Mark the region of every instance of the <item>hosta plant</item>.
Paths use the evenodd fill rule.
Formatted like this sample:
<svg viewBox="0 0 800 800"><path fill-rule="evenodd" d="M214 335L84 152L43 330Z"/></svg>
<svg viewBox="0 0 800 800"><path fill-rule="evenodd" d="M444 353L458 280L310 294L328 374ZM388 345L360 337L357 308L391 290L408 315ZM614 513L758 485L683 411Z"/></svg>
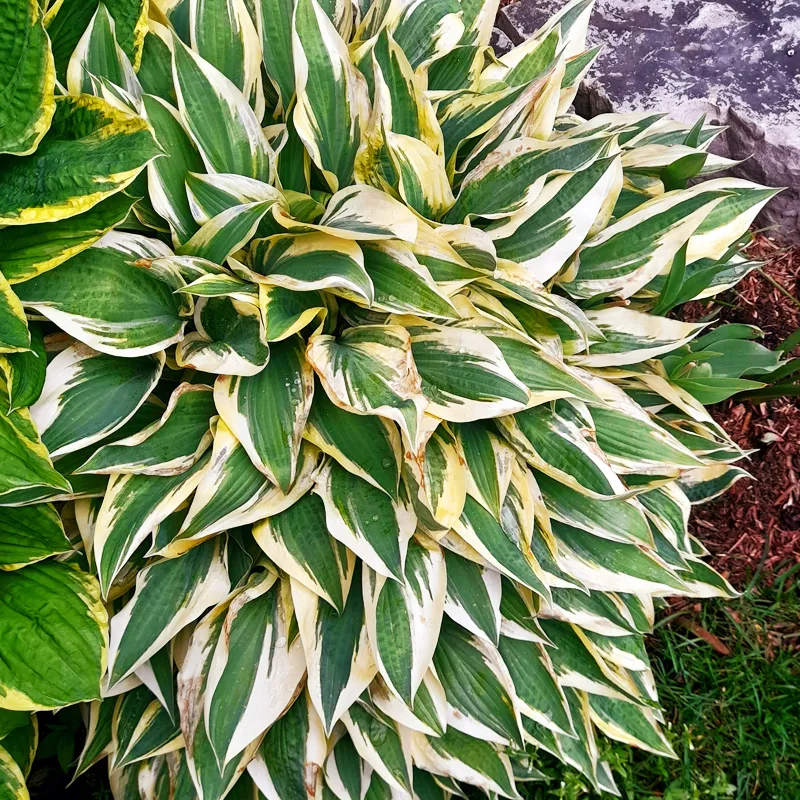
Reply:
<svg viewBox="0 0 800 800"><path fill-rule="evenodd" d="M36 712L82 702L87 728L75 775L106 759L114 798L267 798L271 800L461 797L474 786L491 796L518 797L518 782L542 778L535 766L541 749L581 771L596 790L615 792L613 776L598 756L597 734L670 756L643 637L653 625L654 597L733 595L728 583L703 562L704 546L686 529L691 505L716 496L744 472L732 464L743 455L711 418L689 373L715 352L686 346L707 328L666 316L678 303L726 290L756 265L739 253L748 225L773 191L733 177L693 182L731 164L706 150L719 128L675 123L658 114L608 114L586 121L569 112L578 84L598 52L583 45L591 1L574 0L526 43L500 56L488 46L498 0L106 0L4 0L0 124L0 743L0 796L21 799L36 745Z"/></svg>

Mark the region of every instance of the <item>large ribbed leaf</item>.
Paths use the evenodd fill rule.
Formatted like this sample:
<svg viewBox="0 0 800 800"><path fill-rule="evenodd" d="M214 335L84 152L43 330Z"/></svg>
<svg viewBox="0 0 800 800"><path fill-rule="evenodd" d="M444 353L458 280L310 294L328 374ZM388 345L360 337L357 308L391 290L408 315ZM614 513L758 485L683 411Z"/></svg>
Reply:
<svg viewBox="0 0 800 800"><path fill-rule="evenodd" d="M3 98L0 102L0 152L19 156L33 153L49 126L55 109L53 93L55 77L53 58L42 21L42 10L35 0L5 4L2 14L3 35L0 46L2 69Z"/></svg>
<svg viewBox="0 0 800 800"><path fill-rule="evenodd" d="M0 708L12 710L36 710L57 708L77 702L99 699L101 678L105 668L107 632L107 613L101 601L97 580L72 564L63 564L50 561L10 572L0 572L0 591L4 599L0 614L0 628L4 631L0 641Z"/></svg>
<svg viewBox="0 0 800 800"><path fill-rule="evenodd" d="M62 522L54 506L47 503L29 507L4 509L0 521L0 570L13 570L34 562L40 561L50 556L71 551L71 546L65 534Z"/></svg>
<svg viewBox="0 0 800 800"><path fill-rule="evenodd" d="M143 238L125 234L111 234L112 239L105 238L72 258L58 269L46 272L18 286L17 291L24 305L39 312L87 345L104 353L129 357L157 353L182 338L185 323L179 316L180 302L172 293L168 285L132 263L135 259L126 249L128 241ZM126 303L119 303L119 292L125 293Z"/></svg>
<svg viewBox="0 0 800 800"><path fill-rule="evenodd" d="M89 95L77 97L64 96L57 99L51 127L34 154L26 159L5 160L3 166L4 178L0 193L0 223L7 225L20 225L61 220L88 210L109 195L127 186L150 160L162 154L145 120L113 107L103 100Z"/></svg>

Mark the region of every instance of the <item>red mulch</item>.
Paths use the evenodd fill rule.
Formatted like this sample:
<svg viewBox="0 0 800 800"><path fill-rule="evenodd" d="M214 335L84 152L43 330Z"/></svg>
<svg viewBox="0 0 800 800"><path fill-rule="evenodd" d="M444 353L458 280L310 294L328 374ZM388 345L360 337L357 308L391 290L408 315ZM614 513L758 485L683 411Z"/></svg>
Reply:
<svg viewBox="0 0 800 800"><path fill-rule="evenodd" d="M800 559L800 398L787 398L759 404L729 400L712 410L713 415L743 449L759 449L747 460L740 463L755 479L738 481L720 500L695 508L691 524L693 531L712 552L711 563L741 590L758 569L768 582ZM721 321L755 324L765 332L764 344L773 348L800 326L800 308L758 272L752 272L733 290L722 295ZM764 272L794 297L800 296L800 251L781 248L768 238L759 235L747 252L765 261ZM721 305L711 301L689 303L682 313L685 319L698 319Z"/></svg>

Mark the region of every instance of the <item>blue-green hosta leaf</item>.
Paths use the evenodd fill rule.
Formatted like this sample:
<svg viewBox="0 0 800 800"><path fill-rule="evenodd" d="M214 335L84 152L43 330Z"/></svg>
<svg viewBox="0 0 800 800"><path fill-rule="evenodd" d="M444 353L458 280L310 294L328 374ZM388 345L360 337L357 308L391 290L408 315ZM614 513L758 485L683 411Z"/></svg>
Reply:
<svg viewBox="0 0 800 800"><path fill-rule="evenodd" d="M204 162L182 124L178 110L160 97L144 94L142 98L143 109L161 147L170 154L169 158L156 159L149 164L147 170L149 197L156 212L169 223L174 244L178 246L188 241L199 227L192 216L185 186L187 173L202 171Z"/></svg>
<svg viewBox="0 0 800 800"><path fill-rule="evenodd" d="M243 446L254 465L285 492L289 491L296 475L301 442L314 395L313 370L305 359L303 341L298 335L270 346L270 360L266 367L256 375L247 377L221 375L215 383L214 400L221 418Z"/></svg>
<svg viewBox="0 0 800 800"><path fill-rule="evenodd" d="M649 314L620 306L616 307L587 311L588 319L598 327L605 337L603 341L592 343L587 352L574 355L569 359L572 364L588 367L603 367L636 364L679 348L694 339L706 326L701 323L689 323Z"/></svg>
<svg viewBox="0 0 800 800"><path fill-rule="evenodd" d="M263 116L264 103L261 85L261 44L257 30L249 12L250 6L243 0L189 0L189 39L192 49L206 61L215 67L241 91L255 109L257 120Z"/></svg>
<svg viewBox="0 0 800 800"><path fill-rule="evenodd" d="M194 465L211 443L212 437L209 427L209 420L215 413L212 391L207 386L182 383L175 389L161 418L133 435L99 448L76 472L80 473L113 474L119 473L164 476L181 474Z"/></svg>
<svg viewBox="0 0 800 800"><path fill-rule="evenodd" d="M498 257L518 262L535 279L544 283L553 277L575 252L596 224L597 217L606 207L613 207L622 177L619 157L599 158L584 169L559 175L547 183L533 204L530 214L514 232L505 231L508 235L495 239Z"/></svg>
<svg viewBox="0 0 800 800"><path fill-rule="evenodd" d="M493 158L475 166L465 177L455 204L448 213L446 220L453 223L463 223L475 215L495 219L510 217L517 212L530 213L533 203L541 193L547 177L554 172L574 172L589 166L592 162L606 154L613 140L603 136L582 139L559 141L543 141L531 138L513 139L504 143L494 151Z"/></svg>
<svg viewBox="0 0 800 800"><path fill-rule="evenodd" d="M302 447L296 480L289 493L285 494L254 467L245 450L221 420L217 425L209 468L203 477L180 529L170 544L160 552L163 556L174 557L219 532L267 518L288 508L311 488L319 465L319 451L309 445Z"/></svg>
<svg viewBox="0 0 800 800"><path fill-rule="evenodd" d="M448 582L443 551L432 539L414 538L409 542L404 568L405 582L401 584L366 568L363 573L363 586L367 625L372 652L379 671L386 683L409 707L413 706L414 697L429 667L437 641L445 604L445 594Z"/></svg>
<svg viewBox="0 0 800 800"><path fill-rule="evenodd" d="M377 415L397 422L414 450L419 448L422 431L422 419L427 403L420 390L420 377L414 365L409 334L404 327L397 325L366 325L344 331L339 337L316 335L310 339L307 351L307 357L332 402L347 411L362 415Z"/></svg>
<svg viewBox="0 0 800 800"><path fill-rule="evenodd" d="M93 552L104 597L108 594L114 580L137 549L164 519L171 514L188 498L201 482L209 466L209 458L205 457L196 462L189 470L168 476L141 474L112 473L94 527Z"/></svg>
<svg viewBox="0 0 800 800"><path fill-rule="evenodd" d="M155 277L148 270L135 266L136 256L127 251L127 246L151 241L131 234L110 234L106 238L75 256L55 270L44 273L20 285L17 290L24 305L43 315L85 344L106 354L132 357L156 353L181 340L186 322L180 318L180 301L172 294L169 285ZM119 303L120 292L124 294L127 302Z"/></svg>
<svg viewBox="0 0 800 800"><path fill-rule="evenodd" d="M395 501L398 496L402 447L400 434L393 422L372 415L365 417L340 408L331 401L326 392L316 390L303 437L336 460L339 465L389 494Z"/></svg>
<svg viewBox="0 0 800 800"><path fill-rule="evenodd" d="M343 610L351 585L355 559L354 553L330 535L326 526L325 511L322 500L314 494L307 494L287 509L253 526L253 536L260 547L275 564L308 589L329 603L339 612Z"/></svg>
<svg viewBox="0 0 800 800"><path fill-rule="evenodd" d="M112 619L110 627L108 681L109 689L130 675L163 647L176 633L226 596L230 587L227 569L226 543L223 536L193 549L180 558L161 560L151 564L137 574L135 595Z"/></svg>
<svg viewBox="0 0 800 800"><path fill-rule="evenodd" d="M354 703L342 718L355 748L363 760L369 764L377 775L384 780L390 789L399 793L407 797L412 787L412 766L410 749L408 739L404 741L392 723L381 719L376 714L359 703Z"/></svg>
<svg viewBox="0 0 800 800"><path fill-rule="evenodd" d="M275 111L285 118L294 94L294 84L295 80L292 47L292 35L294 0L257 0L254 4L258 31L262 42L263 61L267 76L277 92L279 101Z"/></svg>
<svg viewBox="0 0 800 800"><path fill-rule="evenodd" d="M321 787L322 767L325 762L327 743L321 721L312 703L308 692L303 692L284 715L270 728L260 745L255 757L248 765L248 772L261 793L268 800L282 800L287 797L299 800L311 800L324 794Z"/></svg>
<svg viewBox="0 0 800 800"><path fill-rule="evenodd" d="M101 3L97 8L89 25L81 37L68 63L66 73L66 83L70 94L76 96L83 94L98 94L94 89L97 79L104 79L125 92L133 99L138 100L141 96L141 87L137 79L132 65L126 54L117 43L115 36L115 22L106 6Z"/></svg>
<svg viewBox="0 0 800 800"><path fill-rule="evenodd" d="M107 698L103 700L95 700L88 704L88 721L85 742L78 758L73 779L77 777L96 763L102 758L112 752L112 718L117 701L117 698Z"/></svg>
<svg viewBox="0 0 800 800"><path fill-rule="evenodd" d="M593 434L593 420L587 408L562 401L551 404L544 404L498 420L496 424L503 435L531 466L580 493L590 497L603 498L625 495L628 491L614 471L604 453L598 449Z"/></svg>
<svg viewBox="0 0 800 800"><path fill-rule="evenodd" d="M337 295L369 305L374 301L374 291L372 283L364 268L363 255L357 243L322 233L308 233L300 235L280 234L265 239L255 240L251 246L249 262L252 272L249 279L303 293L324 288Z"/></svg>
<svg viewBox="0 0 800 800"><path fill-rule="evenodd" d="M55 74L53 58L42 20L43 11L35 0L7 4L2 13L3 41L0 47L2 68L0 83L4 88L0 112L0 152L20 156L28 155L35 151L50 124L55 108L54 96Z"/></svg>
<svg viewBox="0 0 800 800"><path fill-rule="evenodd" d="M144 402L159 380L164 362L163 353L150 357L120 359L100 353L82 344L76 344L60 352L48 365L46 379L40 398L31 409L31 416L51 454L57 456L75 451L100 441L123 425Z"/></svg>
<svg viewBox="0 0 800 800"><path fill-rule="evenodd" d="M107 634L107 613L101 601L97 580L74 565L48 561L10 572L0 572L0 592L4 600L0 615L0 628L3 632L0 642L0 708L25 711L55 709L78 702L100 699L100 678L105 669Z"/></svg>
<svg viewBox="0 0 800 800"><path fill-rule="evenodd" d="M148 162L162 153L146 121L113 107L105 101L89 95L57 97L52 123L33 156L4 163L4 179L0 194L0 224L19 225L57 221L87 211L105 198L129 185Z"/></svg>
<svg viewBox="0 0 800 800"><path fill-rule="evenodd" d="M26 281L63 263L91 245L124 220L129 214L134 199L120 192L103 201L84 213L55 222L26 225L22 227L12 226L0 231L0 269L9 283L14 284ZM165 163L169 159L158 159L150 164Z"/></svg>
<svg viewBox="0 0 800 800"><path fill-rule="evenodd" d="M224 630L227 612L231 604L245 589L241 588L229 594L224 593L215 597L212 602L218 603L195 627L177 678L178 702L181 729L186 746L185 753L187 772L192 780L184 782L186 794L182 795L176 791L176 798L202 798L218 800L227 794L245 770L247 764L255 754L259 741L250 742L240 757L233 760L224 768L220 767L208 736L205 720L205 701L210 670L217 645L225 636ZM172 561L185 561L186 556Z"/></svg>
<svg viewBox="0 0 800 800"><path fill-rule="evenodd" d="M204 699L204 714L207 733L219 765L222 769L277 720L292 702L305 676L304 652L299 636L290 641L291 612L281 595L281 584L275 584L275 574L262 573L250 581L228 606L225 623L225 633L216 644L209 669Z"/></svg>
<svg viewBox="0 0 800 800"><path fill-rule="evenodd" d="M437 674L443 685L448 701L448 731L452 728L497 744L521 743L522 737L520 717L511 677L496 648L484 639L470 633L447 619L443 624L433 660Z"/></svg>
<svg viewBox="0 0 800 800"><path fill-rule="evenodd" d="M414 732L411 736L411 748L414 764L421 769L426 770L437 776L445 776L458 786L454 781L461 781L508 798L520 798L515 786L512 768L508 755L480 737L474 737L450 726L445 734L437 738Z"/></svg>
<svg viewBox="0 0 800 800"><path fill-rule="evenodd" d="M177 722L171 719L166 709L146 686L141 685L119 697L112 718L112 737L114 750L111 760L114 769L118 769L153 756L176 750L184 745Z"/></svg>
<svg viewBox="0 0 800 800"><path fill-rule="evenodd" d="M293 120L298 133L313 161L320 170L332 191L345 187L352 182L354 160L369 113L369 101L366 81L359 71L353 66L345 43L317 0L298 0L293 17L292 42L297 98L293 113Z"/></svg>
<svg viewBox="0 0 800 800"><path fill-rule="evenodd" d="M0 354L24 352L30 350L31 338L23 307L18 297L5 277L0 272Z"/></svg>
<svg viewBox="0 0 800 800"><path fill-rule="evenodd" d="M689 189L667 192L642 204L600 232L581 247L569 269L561 277L561 284L572 297L584 298L602 294L611 294L626 298L634 294L669 265L679 251L708 216L727 196L724 191L706 189L703 182Z"/></svg>
<svg viewBox="0 0 800 800"><path fill-rule="evenodd" d="M512 678L516 695L519 700L521 713L556 732L570 737L573 731L570 713L565 696L559 685L546 649L540 643L504 636L500 636L499 651Z"/></svg>
<svg viewBox="0 0 800 800"><path fill-rule="evenodd" d="M308 671L308 690L313 704L323 723L326 736L330 734L335 724L368 686L377 672L369 647L363 596L357 589L349 592L344 608L341 613L293 578L290 584ZM361 563L357 561L353 577L356 587L361 585Z"/></svg>
<svg viewBox="0 0 800 800"><path fill-rule="evenodd" d="M178 366L223 375L252 376L260 372L269 361L269 349L259 308L252 300L238 300L231 297L220 296L216 297L199 297L195 304L194 320L196 331L188 334L179 342L175 355Z"/></svg>
<svg viewBox="0 0 800 800"><path fill-rule="evenodd" d="M448 617L470 632L486 639L494 645L498 643L501 622L500 609L502 586L500 573L479 564L448 549L444 551L447 570L447 590L444 609Z"/></svg>
<svg viewBox="0 0 800 800"><path fill-rule="evenodd" d="M0 521L0 570L13 570L58 554L70 552L72 547L65 534L62 522L54 506L46 503L34 506L4 509Z"/></svg>
<svg viewBox="0 0 800 800"><path fill-rule="evenodd" d="M444 420L455 422L468 422L513 413L525 407L529 399L528 390L512 373L498 347L478 331L441 326L413 317L401 317L397 319L408 329L411 339L411 350L416 368L422 380L422 392L429 402L427 412Z"/></svg>
<svg viewBox="0 0 800 800"><path fill-rule="evenodd" d="M185 45L173 34L172 44L173 60L173 75L181 118L186 129L196 145L209 172L234 173L268 182L274 177L275 155L247 98L221 71Z"/></svg>
<svg viewBox="0 0 800 800"><path fill-rule="evenodd" d="M327 756L324 766L325 787L340 800L361 800L368 786L371 769L361 758L348 735L343 735L333 746Z"/></svg>
<svg viewBox="0 0 800 800"><path fill-rule="evenodd" d="M322 468L318 476L314 492L322 498L325 505L326 521L329 533L355 553L380 575L402 581L404 561L409 540L415 529L416 517L404 498L394 502L387 494L331 461Z"/></svg>

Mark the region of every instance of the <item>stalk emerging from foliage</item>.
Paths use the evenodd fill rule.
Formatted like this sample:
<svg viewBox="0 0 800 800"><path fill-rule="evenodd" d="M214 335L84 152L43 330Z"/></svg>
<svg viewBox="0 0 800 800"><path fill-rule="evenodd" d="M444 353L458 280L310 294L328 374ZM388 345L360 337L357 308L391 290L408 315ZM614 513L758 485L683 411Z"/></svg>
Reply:
<svg viewBox="0 0 800 800"><path fill-rule="evenodd" d="M6 797L22 799L36 741L35 712L84 702L88 731L75 774L107 757L115 799L265 797L271 800L458 797L469 784L493 796L518 797L517 782L538 779L530 755L542 747L583 772L598 790L616 791L608 766L598 759L596 732L669 756L643 636L652 626L654 596L732 596L732 587L702 561L704 547L686 530L691 504L713 498L744 473L732 464L743 455L704 409L701 361L713 361L720 336L689 347L705 327L665 316L678 303L723 291L756 266L738 253L749 224L774 191L734 177L687 183L731 164L706 150L719 128L681 125L656 114L607 114L585 122L568 109L597 52L583 44L592 2L574 0L528 41L498 58L488 45L498 0L341 0L67 0L3 2L0 195L0 771Z"/></svg>

